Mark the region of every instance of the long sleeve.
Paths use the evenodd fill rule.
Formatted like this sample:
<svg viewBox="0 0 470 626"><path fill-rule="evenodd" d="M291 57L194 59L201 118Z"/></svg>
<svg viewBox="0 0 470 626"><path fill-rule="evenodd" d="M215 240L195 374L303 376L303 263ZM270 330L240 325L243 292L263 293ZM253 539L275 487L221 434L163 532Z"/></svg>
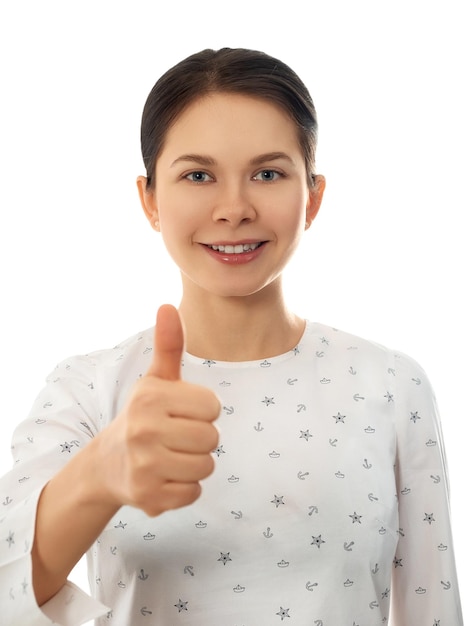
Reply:
<svg viewBox="0 0 470 626"><path fill-rule="evenodd" d="M93 360L87 357L76 357L59 365L48 378L46 386L36 399L29 417L17 427L13 436L12 451L14 462L12 470L0 480L0 602L1 622L7 626L44 626L56 623L65 626L77 626L107 611L106 607L87 596L74 585L68 583L47 603L41 608L36 603L32 582L32 566L31 553L34 537L35 520L38 500L44 486L53 475L58 472L77 451L86 445L99 429L99 413L95 375Z"/></svg>
<svg viewBox="0 0 470 626"><path fill-rule="evenodd" d="M399 509L399 540L394 562L392 604L395 623L400 626L460 626L463 622L459 596L450 522L449 491L445 454L438 411L433 391L423 370L411 358L397 354L395 374L397 384L395 398L397 433L397 457L396 472Z"/></svg>

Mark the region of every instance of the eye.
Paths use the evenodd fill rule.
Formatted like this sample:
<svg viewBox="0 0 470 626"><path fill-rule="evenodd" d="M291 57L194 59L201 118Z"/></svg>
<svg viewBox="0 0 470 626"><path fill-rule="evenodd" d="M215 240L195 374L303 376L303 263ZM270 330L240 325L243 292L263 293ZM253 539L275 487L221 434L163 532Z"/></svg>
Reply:
<svg viewBox="0 0 470 626"><path fill-rule="evenodd" d="M283 176L282 173L275 170L269 169L264 169L259 172L253 176L253 179L266 182L272 182Z"/></svg>
<svg viewBox="0 0 470 626"><path fill-rule="evenodd" d="M208 182L211 180L213 180L211 176L207 173L203 171L192 171L183 177L191 182L198 183L203 183Z"/></svg>

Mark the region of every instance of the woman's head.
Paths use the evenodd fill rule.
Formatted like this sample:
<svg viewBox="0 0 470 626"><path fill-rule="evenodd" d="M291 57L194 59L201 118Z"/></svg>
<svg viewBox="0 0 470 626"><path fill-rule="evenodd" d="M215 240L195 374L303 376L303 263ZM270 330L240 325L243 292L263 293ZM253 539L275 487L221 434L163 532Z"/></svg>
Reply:
<svg viewBox="0 0 470 626"><path fill-rule="evenodd" d="M264 53L252 50L223 48L217 51L207 49L188 57L166 72L155 84L148 97L143 111L141 131L141 142L142 154L147 173L147 188L153 188L154 184L156 161L163 147L168 130L182 112L194 101L213 92L237 93L265 99L281 107L293 120L298 131L299 143L304 155L309 184L313 184L317 130L316 112L310 95L306 87L297 75L283 62Z"/></svg>

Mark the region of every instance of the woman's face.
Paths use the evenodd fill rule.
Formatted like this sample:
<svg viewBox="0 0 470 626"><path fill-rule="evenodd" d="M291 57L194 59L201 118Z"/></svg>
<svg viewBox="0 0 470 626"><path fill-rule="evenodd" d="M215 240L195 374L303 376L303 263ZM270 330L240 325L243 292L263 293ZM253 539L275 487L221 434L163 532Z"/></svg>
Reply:
<svg viewBox="0 0 470 626"><path fill-rule="evenodd" d="M223 296L247 296L279 285L280 274L296 248L303 233L319 210L325 180L318 175L314 190L308 187L304 156L299 145L295 124L282 109L265 100L238 94L214 93L192 103L170 128L156 165L155 189L145 191L145 178L139 178L138 184L142 202L151 225L157 221L168 251L181 270L184 286Z"/></svg>

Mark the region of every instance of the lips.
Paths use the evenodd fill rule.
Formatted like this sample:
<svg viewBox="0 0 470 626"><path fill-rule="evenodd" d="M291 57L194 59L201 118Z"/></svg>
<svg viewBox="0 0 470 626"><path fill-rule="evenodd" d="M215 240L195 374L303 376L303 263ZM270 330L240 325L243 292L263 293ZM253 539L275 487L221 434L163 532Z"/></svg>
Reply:
<svg viewBox="0 0 470 626"><path fill-rule="evenodd" d="M261 246L265 242L256 242L254 243L225 244L205 244L212 250L226 254L241 254L247 252L251 252L255 250Z"/></svg>
<svg viewBox="0 0 470 626"><path fill-rule="evenodd" d="M249 264L262 255L267 241L255 240L248 241L230 242L217 242L206 244L202 244L204 248L214 260L225 265L232 266L244 266Z"/></svg>

